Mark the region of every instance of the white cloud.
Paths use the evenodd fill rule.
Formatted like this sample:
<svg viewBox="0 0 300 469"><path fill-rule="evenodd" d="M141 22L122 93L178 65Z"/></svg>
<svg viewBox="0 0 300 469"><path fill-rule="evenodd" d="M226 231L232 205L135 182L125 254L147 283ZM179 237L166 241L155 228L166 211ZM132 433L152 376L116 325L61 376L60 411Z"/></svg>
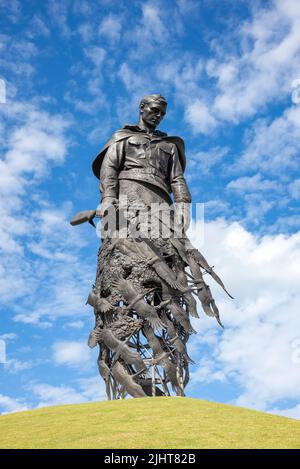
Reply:
<svg viewBox="0 0 300 469"><path fill-rule="evenodd" d="M238 154L232 162L224 168L224 174L228 177L234 175L239 177L230 181L226 187L230 190L229 195L234 191L241 195L242 209L238 214L240 220L255 227L261 226L265 229L287 232L291 228L299 228L299 219L298 208L292 204L292 199L297 200L299 180L294 177L298 175L300 148L299 137L300 125L300 106L291 106L280 115L272 120L268 119L262 119L256 120L252 127L247 130L245 141L245 150ZM276 212L276 218L273 224L266 223L266 215L272 210L272 218ZM265 197L260 197L263 191Z"/></svg>
<svg viewBox="0 0 300 469"><path fill-rule="evenodd" d="M16 294L19 298L20 293L6 287L6 293L10 306L14 313L13 319L18 322L35 325L39 327L50 327L57 318L66 317L73 322L83 317L92 317L91 308L85 305L85 301L88 293L91 287L94 274L94 270L87 265L83 265L77 258L76 262L66 263L56 259L52 260L50 255L45 258L39 258L31 267L27 273L27 280L26 284L21 286L27 293L27 297L25 303L15 304ZM51 244L49 248L51 251Z"/></svg>
<svg viewBox="0 0 300 469"><path fill-rule="evenodd" d="M23 80L30 77L34 74L35 70L33 66L30 62L30 59L37 55L38 49L32 41L23 39L12 38L7 35L0 34L1 66L5 75L11 74ZM7 91L8 95L14 88L14 85L7 80Z"/></svg>
<svg viewBox="0 0 300 469"><path fill-rule="evenodd" d="M57 26L58 30L62 36L68 38L71 36L72 32L68 23L68 4L64 2L61 2L57 0L51 0L47 5L48 10L50 19L53 24Z"/></svg>
<svg viewBox="0 0 300 469"><path fill-rule="evenodd" d="M293 230L294 231L299 229L300 223L300 215L296 214L293 215L280 217L279 217L274 225L274 227L277 231L282 233L287 232L289 232L289 230Z"/></svg>
<svg viewBox="0 0 300 469"><path fill-rule="evenodd" d="M82 403L87 401L88 399L79 392L73 388L69 386L59 385L61 386L54 386L47 384L41 383L37 383L30 386L30 390L38 400L37 407L44 407L57 405L70 404L77 404Z"/></svg>
<svg viewBox="0 0 300 469"><path fill-rule="evenodd" d="M34 15L31 21L30 29L29 34L28 32L29 37L42 36L47 37L51 34L49 29L41 17L37 15Z"/></svg>
<svg viewBox="0 0 300 469"><path fill-rule="evenodd" d="M106 396L105 385L103 380L100 375L96 375L91 377L79 379L77 382L82 394L86 398L90 401L98 401L105 400Z"/></svg>
<svg viewBox="0 0 300 469"><path fill-rule="evenodd" d="M207 70L210 76L217 78L217 92L214 102L214 110L222 119L236 121L252 115L261 110L264 105L273 101L282 100L291 90L290 84L293 79L298 77L299 72L298 65L300 57L300 11L296 4L293 0L274 0L268 8L264 6L257 8L253 7L253 17L249 20L245 20L237 30L235 39L240 45L241 55L226 51L218 40L220 58L212 59L208 64Z"/></svg>
<svg viewBox="0 0 300 469"><path fill-rule="evenodd" d="M142 5L142 13L143 15L142 22L144 29L144 33L146 37L158 42L166 40L166 36L168 36L168 32L163 23L161 16L161 12L155 5L149 2Z"/></svg>
<svg viewBox="0 0 300 469"><path fill-rule="evenodd" d="M278 408L273 408L269 409L269 412L272 413L295 419L299 419L300 421L300 404L299 404L294 407L282 410Z"/></svg>
<svg viewBox="0 0 300 469"><path fill-rule="evenodd" d="M6 333L1 335L0 334L0 339L5 341L12 340L12 341L18 338L17 334L13 333Z"/></svg>
<svg viewBox="0 0 300 469"><path fill-rule="evenodd" d="M69 88L64 95L64 99L72 105L76 110L93 115L99 113L99 109L106 110L107 104L105 92L104 66L104 62L107 57L107 51L102 47L93 45L89 45L83 49L84 55L88 60L83 63L82 62L72 65L71 72L74 77ZM78 33L84 37L84 41L89 43L89 37L90 33L87 28L81 28ZM92 120L92 125L95 123Z"/></svg>
<svg viewBox="0 0 300 469"><path fill-rule="evenodd" d="M163 63L155 64L157 77L169 88L173 87L175 98L183 104L185 111L185 117L195 133L206 134L229 121L237 124L264 111L269 104L282 103L292 93L291 82L299 77L300 45L300 11L293 0L276 0L267 6L251 6L252 15L239 24L233 25L230 32L214 37L211 41L211 58L207 59L190 52L174 58L170 52L165 54L166 58Z"/></svg>
<svg viewBox="0 0 300 469"><path fill-rule="evenodd" d="M53 348L53 360L57 365L80 366L91 362L91 352L87 345L88 344L84 342L68 341L62 341L54 343Z"/></svg>
<svg viewBox="0 0 300 469"><path fill-rule="evenodd" d="M0 116L3 112L3 121L7 123L12 121L17 127L8 127L2 130L8 132L6 135L6 151L1 162L0 180L1 184L1 196L8 196L6 203L11 199L15 207L15 196L23 195L27 185L33 180L37 180L46 175L49 164L62 164L66 155L68 142L65 135L66 130L69 125L69 120L58 115L53 115L41 110L30 104L22 103L10 103L10 106L0 107ZM30 180L25 180L24 176L30 176ZM19 204L23 202L22 199L18 199Z"/></svg>
<svg viewBox="0 0 300 469"><path fill-rule="evenodd" d="M290 195L291 195L293 199L300 199L300 179L296 179L291 183L289 185L289 189Z"/></svg>
<svg viewBox="0 0 300 469"><path fill-rule="evenodd" d="M129 91L134 91L138 94L147 88L147 80L145 81L143 76L140 74L134 72L136 71L132 69L128 64L124 62L120 65L119 75L126 87Z"/></svg>
<svg viewBox="0 0 300 469"><path fill-rule="evenodd" d="M3 414L14 412L18 412L22 411L27 410L29 409L27 405L20 399L14 399L8 396L7 396L0 394L0 409L1 409L0 413Z"/></svg>
<svg viewBox="0 0 300 469"><path fill-rule="evenodd" d="M14 23L16 23L20 17L22 13L21 3L17 0L13 0L9 2L4 1L6 0L1 0L0 3L0 9L5 12L5 16L6 14L10 20Z"/></svg>
<svg viewBox="0 0 300 469"><path fill-rule="evenodd" d="M85 324L82 320L77 320L79 321L74 321L69 323L66 327L76 329L81 329L83 328Z"/></svg>
<svg viewBox="0 0 300 469"><path fill-rule="evenodd" d="M99 33L100 34L108 38L108 40L112 42L116 42L119 41L121 34L122 26L121 22L121 18L122 17L110 14L104 18L103 19L100 24L98 29Z"/></svg>
<svg viewBox="0 0 300 469"><path fill-rule="evenodd" d="M85 53L86 55L92 62L97 69L101 69L99 68L101 67L106 54L106 51L102 48L97 46L93 46L86 49L85 48Z"/></svg>
<svg viewBox="0 0 300 469"><path fill-rule="evenodd" d="M211 199L206 202L204 207L205 213L209 213L210 217L214 218L218 218L219 216L226 217L224 218L229 217L232 213L232 208L229 203L223 200L217 199Z"/></svg>
<svg viewBox="0 0 300 469"><path fill-rule="evenodd" d="M177 4L181 14L184 15L192 13L190 14L192 14L198 9L199 5L199 4L197 1L193 0L176 0L176 4Z"/></svg>
<svg viewBox="0 0 300 469"><path fill-rule="evenodd" d="M5 307L5 314L16 321L50 328L54 319L62 315L71 316L73 321L81 315L84 307L84 301L89 290L93 275L93 270L79 263L77 250L81 248L88 242L68 224L74 209L71 204L66 202L54 207L39 194L38 189L39 183L48 177L53 166L60 165L65 161L69 142L65 134L69 124L68 119L42 111L32 104L14 102L8 107L0 110L6 118L6 151L1 161L0 182L0 214L2 222L2 228L0 236L0 245L2 252L2 263L0 269L0 286L1 302Z"/></svg>
<svg viewBox="0 0 300 469"><path fill-rule="evenodd" d="M221 148L222 147L216 147L211 149L208 151L200 151L189 155L189 170L190 176L193 180L198 178L200 172L202 176L203 175L207 175L211 173L212 168L223 160L227 156L229 149L225 147Z"/></svg>
<svg viewBox="0 0 300 469"><path fill-rule="evenodd" d="M124 31L124 40L130 44L129 57L135 61L140 60L144 60L152 54L157 54L157 47L168 46L170 42L170 29L169 25L171 16L173 18L171 9L167 10L165 4L163 10L157 2L149 1L148 2L141 4L141 15L137 20L133 26ZM175 23L173 20L173 28L175 28ZM131 47L133 43L135 47Z"/></svg>
<svg viewBox="0 0 300 469"><path fill-rule="evenodd" d="M85 43L89 43L93 37L94 32L93 29L92 25L89 23L81 23L78 28L78 32Z"/></svg>
<svg viewBox="0 0 300 469"><path fill-rule="evenodd" d="M88 0L74 0L72 3L72 8L73 12L81 18L84 17L89 17L93 15L93 4Z"/></svg>
<svg viewBox="0 0 300 469"><path fill-rule="evenodd" d="M225 378L241 388L240 395L231 402L236 404L268 411L280 405L281 400L300 399L300 384L299 361L295 360L295 340L299 340L300 320L299 316L300 250L300 232L293 235L257 236L247 231L238 223L227 223L224 219L205 224L205 237L207 241L200 249L221 276L228 289L234 296L234 300L227 299L217 285L210 281L215 298L220 310L225 329L218 337L217 324L208 318L201 317L200 323L194 323L200 332L190 340L193 352L200 348L207 334L212 337L210 350L202 356L205 370L200 367L191 377L192 386L196 387L198 382L211 382Z"/></svg>
<svg viewBox="0 0 300 469"><path fill-rule="evenodd" d="M266 229L273 230L276 226L268 225L265 221L265 216L276 206L277 210L279 207L279 201L275 199L274 195L270 198L269 192L265 192L263 198L257 189L253 189L257 192L251 192L247 194L245 189L245 193L243 200L244 204L244 209L245 215L241 222L245 223L249 226L254 230L261 233Z"/></svg>
<svg viewBox="0 0 300 469"><path fill-rule="evenodd" d="M66 156L68 141L65 134L68 124L67 120L40 110L35 105L14 102L9 106L0 109L5 118L6 143L4 156L0 162L0 193L1 197L0 206L0 214L2 222L2 228L0 238L0 245L2 252L2 265L0 269L0 289L2 302L22 297L27 299L34 292L38 282L38 277L34 276L37 265L28 261L24 254L24 248L29 238L36 245L39 235L42 239L43 248L45 249L47 240L46 234L53 239L53 233L45 233L45 226L49 226L49 216L43 220L43 224L39 225L42 216L47 214L46 210L40 210L43 202L33 190L42 179L49 175L49 171L52 166L62 164ZM57 235L61 228L55 230ZM33 223L36 217L37 224Z"/></svg>
<svg viewBox="0 0 300 469"><path fill-rule="evenodd" d="M215 129L217 125L217 121L211 113L208 106L202 101L197 99L192 103L188 104L185 111L185 119L190 125L192 129L195 133L199 133L208 134Z"/></svg>
<svg viewBox="0 0 300 469"><path fill-rule="evenodd" d="M9 359L4 365L5 370L6 370L10 373L15 374L25 370L28 369L32 368L34 366L33 362L27 361L29 362L23 362L17 359Z"/></svg>
<svg viewBox="0 0 300 469"><path fill-rule="evenodd" d="M294 106L285 110L282 115L269 122L266 120L258 120L250 130L247 136L247 147L238 160L235 165L235 171L254 171L258 169L262 172L279 177L286 176L288 171L297 170L299 166L299 156L300 146L299 142L300 120L300 106Z"/></svg>
<svg viewBox="0 0 300 469"><path fill-rule="evenodd" d="M30 393L30 399L31 405L26 404L23 399L16 399L0 394L0 413L4 414L7 413L23 411L33 407L38 408L50 406L69 404L78 404L91 401L101 401L106 399L105 386L102 379L97 375L92 377L82 378L76 381L75 386L65 385L53 385L46 383L35 382L27 384L26 388Z"/></svg>
<svg viewBox="0 0 300 469"><path fill-rule="evenodd" d="M231 181L227 184L226 188L240 192L254 192L269 191L273 190L278 191L279 187L278 181L274 181L262 178L261 174L255 174L257 175L246 177L241 177L237 179Z"/></svg>
<svg viewBox="0 0 300 469"><path fill-rule="evenodd" d="M28 388L38 401L36 407L41 407L58 405L69 404L77 404L85 402L105 400L106 397L105 392L105 387L99 375L94 377L90 377L77 380L76 387L62 385L56 386L45 383L34 383L29 385Z"/></svg>
<svg viewBox="0 0 300 469"><path fill-rule="evenodd" d="M124 63L120 75L130 93L143 93L157 83L161 84L166 93L174 93L174 100L182 104L186 121L191 127L194 133L207 134L228 121L238 124L264 110L266 105L281 102L292 92L291 81L299 76L300 45L299 36L300 14L291 1L287 1L287 9L283 0L276 0L267 7L253 5L251 17L232 27L228 37L219 35L210 41L212 59L207 59L191 51L175 56L172 52L172 42L164 18L160 12L158 3L150 2L142 7L143 15L138 24L127 36L137 44L134 51ZM148 65L147 70L133 65L131 59L138 60L146 58L157 44L164 52L164 60L156 61ZM178 39L178 31L173 30L172 37ZM172 18L172 12L167 16Z"/></svg>

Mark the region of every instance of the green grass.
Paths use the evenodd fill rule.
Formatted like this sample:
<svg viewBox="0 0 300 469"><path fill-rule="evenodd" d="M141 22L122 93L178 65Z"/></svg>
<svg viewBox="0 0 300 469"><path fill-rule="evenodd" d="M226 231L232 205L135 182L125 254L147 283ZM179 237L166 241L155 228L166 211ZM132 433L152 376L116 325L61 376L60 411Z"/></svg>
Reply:
<svg viewBox="0 0 300 469"><path fill-rule="evenodd" d="M168 449L185 448L300 448L300 421L237 407L188 398L164 397L157 397L60 406L39 409L0 416L0 448L148 448L164 448Z"/></svg>

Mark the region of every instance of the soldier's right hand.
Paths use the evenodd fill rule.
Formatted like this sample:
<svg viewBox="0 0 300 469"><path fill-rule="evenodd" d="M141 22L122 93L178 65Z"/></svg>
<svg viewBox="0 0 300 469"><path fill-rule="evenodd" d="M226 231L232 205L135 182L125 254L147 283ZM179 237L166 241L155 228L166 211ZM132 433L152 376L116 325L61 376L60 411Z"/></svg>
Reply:
<svg viewBox="0 0 300 469"><path fill-rule="evenodd" d="M100 207L97 208L96 212L96 216L102 218L109 207L116 204L117 203L117 199L113 197L104 197L102 201Z"/></svg>

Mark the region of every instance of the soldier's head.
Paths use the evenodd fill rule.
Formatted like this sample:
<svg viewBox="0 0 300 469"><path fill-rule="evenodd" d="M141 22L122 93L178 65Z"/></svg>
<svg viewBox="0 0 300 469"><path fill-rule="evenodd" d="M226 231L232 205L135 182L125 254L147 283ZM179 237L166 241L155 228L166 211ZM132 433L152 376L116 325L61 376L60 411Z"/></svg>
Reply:
<svg viewBox="0 0 300 469"><path fill-rule="evenodd" d="M144 96L139 105L140 113L140 119L148 126L152 128L157 127L163 118L166 113L167 103L165 98L159 94L154 94L150 95Z"/></svg>

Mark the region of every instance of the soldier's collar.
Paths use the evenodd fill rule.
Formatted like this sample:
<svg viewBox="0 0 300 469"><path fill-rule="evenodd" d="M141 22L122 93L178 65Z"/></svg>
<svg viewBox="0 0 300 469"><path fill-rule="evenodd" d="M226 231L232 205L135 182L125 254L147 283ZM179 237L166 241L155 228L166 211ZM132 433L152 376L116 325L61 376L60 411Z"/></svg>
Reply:
<svg viewBox="0 0 300 469"><path fill-rule="evenodd" d="M134 125L126 124L128 125L124 125L123 129L127 129L133 131L146 133L144 129L143 129L138 125ZM167 134L158 130L155 130L153 133L153 135L158 136L167 136Z"/></svg>

